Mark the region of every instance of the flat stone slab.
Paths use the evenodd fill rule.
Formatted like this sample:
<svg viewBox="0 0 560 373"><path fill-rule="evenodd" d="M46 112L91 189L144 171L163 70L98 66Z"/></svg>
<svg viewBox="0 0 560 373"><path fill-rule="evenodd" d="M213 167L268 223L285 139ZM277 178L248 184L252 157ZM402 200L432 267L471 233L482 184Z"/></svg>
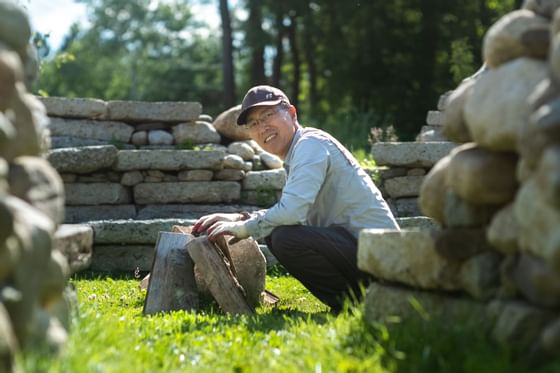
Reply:
<svg viewBox="0 0 560 373"><path fill-rule="evenodd" d="M197 102L152 102L130 101L109 101L107 109L108 112L107 119L114 120L119 120L135 122L150 121L175 122L185 122L197 120L202 111L202 105Z"/></svg>
<svg viewBox="0 0 560 373"><path fill-rule="evenodd" d="M458 145L452 142L377 142L372 145L372 155L375 161L378 166L394 166L417 167L431 167Z"/></svg>
<svg viewBox="0 0 560 373"><path fill-rule="evenodd" d="M384 322L391 317L398 316L404 319L414 318L423 319L443 318L450 322L473 322L489 330L491 326L491 320L487 317L486 308L484 304L465 297L450 297L449 294L417 290L398 286L392 286L373 282L368 287L365 298L364 305L365 318L370 322Z"/></svg>
<svg viewBox="0 0 560 373"><path fill-rule="evenodd" d="M402 176L385 180L384 188L388 195L393 198L408 197L414 197L419 195L420 188L424 179L424 176Z"/></svg>
<svg viewBox="0 0 560 373"><path fill-rule="evenodd" d="M274 169L276 170L254 171L248 172L243 180L243 190L255 190L259 189L272 190L281 190L284 186L286 182L286 173L284 169Z"/></svg>
<svg viewBox="0 0 560 373"><path fill-rule="evenodd" d="M440 111L429 111L427 115L426 122L429 125L437 126L441 126L443 122L443 113Z"/></svg>
<svg viewBox="0 0 560 373"><path fill-rule="evenodd" d="M65 184L65 199L66 205L83 205L124 204L130 204L132 200L130 190L118 183L73 183L69 184Z"/></svg>
<svg viewBox="0 0 560 373"><path fill-rule="evenodd" d="M52 136L66 136L75 137L98 140L115 141L117 142L128 143L131 137L133 131L133 127L121 122L111 121L98 121L92 120L70 119L52 117L50 121L49 128Z"/></svg>
<svg viewBox="0 0 560 373"><path fill-rule="evenodd" d="M413 217L400 217L396 218L398 224L401 229L408 229L406 230L415 229L428 230L437 229L441 229L441 226L434 220L429 217L423 216L415 216Z"/></svg>
<svg viewBox="0 0 560 373"><path fill-rule="evenodd" d="M118 245L96 245L94 249L91 269L97 271L102 271L106 272L113 271L127 271L131 272L142 271L150 271L152 266L154 251L154 245L128 245L124 246Z"/></svg>
<svg viewBox="0 0 560 373"><path fill-rule="evenodd" d="M249 212L259 210L260 207L252 205L224 204L168 204L164 205L149 205L139 208L136 219L142 220L149 219L174 218L191 219L197 219L205 215L216 213L235 213L243 211Z"/></svg>
<svg viewBox="0 0 560 373"><path fill-rule="evenodd" d="M83 174L103 169L110 168L116 161L118 152L117 148L111 145L105 145L103 146L92 146L76 148L56 149L49 152L47 159L56 170L60 172Z"/></svg>
<svg viewBox="0 0 560 373"><path fill-rule="evenodd" d="M443 131L443 126L425 125L421 129L419 134L416 139L417 141L422 142L436 142L447 141L449 140Z"/></svg>
<svg viewBox="0 0 560 373"><path fill-rule="evenodd" d="M131 245L136 245L141 244L148 245L155 244L160 231L171 232L173 225L178 225L189 226L195 223L197 219L153 219L151 220L112 220L94 221L87 223L93 228L94 234L94 244L96 248L100 244L104 245L108 244Z"/></svg>
<svg viewBox="0 0 560 373"><path fill-rule="evenodd" d="M51 136L51 149L67 148L71 148L87 146L106 145L110 145L110 140L99 140L68 136ZM122 144L121 147L126 147L135 148L134 145L128 144Z"/></svg>
<svg viewBox="0 0 560 373"><path fill-rule="evenodd" d="M53 238L53 248L59 251L67 258L71 273L72 274L81 270L88 268L91 263L93 248L93 230L89 225L75 224L77 225L64 224L59 226Z"/></svg>
<svg viewBox="0 0 560 373"><path fill-rule="evenodd" d="M435 242L428 230L401 230L367 229L360 232L358 247L358 267L362 270L372 274L378 278L396 282L422 289L461 290L459 274L460 262L448 260L438 254L435 248Z"/></svg>
<svg viewBox="0 0 560 373"><path fill-rule="evenodd" d="M82 223L91 221L100 220L127 219L133 219L137 217L136 205L110 205L88 206L78 205L76 206L65 206L65 217L64 222L68 224Z"/></svg>
<svg viewBox="0 0 560 373"><path fill-rule="evenodd" d="M116 163L113 168L118 171L145 170L160 170L177 171L187 169L205 169L218 170L222 168L222 163L226 152L221 151L167 150L123 150L118 153Z"/></svg>
<svg viewBox="0 0 560 373"><path fill-rule="evenodd" d="M36 96L44 105L49 116L72 118L81 118L100 119L106 117L107 107L107 103L102 100L90 98L75 98L53 97L46 97Z"/></svg>
<svg viewBox="0 0 560 373"><path fill-rule="evenodd" d="M392 200L392 204L395 210L398 217L418 217L424 215L420 209L418 202L418 198L413 197L411 198L401 198Z"/></svg>
<svg viewBox="0 0 560 373"><path fill-rule="evenodd" d="M224 181L215 181L211 182L174 182L152 183L140 183L133 187L134 199L137 204L145 205L152 204L183 203L225 203L240 199L241 193L241 186L238 182Z"/></svg>

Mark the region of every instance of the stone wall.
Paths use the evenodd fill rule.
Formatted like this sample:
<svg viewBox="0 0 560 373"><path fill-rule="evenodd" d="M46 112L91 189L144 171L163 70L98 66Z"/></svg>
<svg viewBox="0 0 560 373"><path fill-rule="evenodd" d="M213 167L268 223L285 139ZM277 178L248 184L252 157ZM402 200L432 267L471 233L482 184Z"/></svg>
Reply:
<svg viewBox="0 0 560 373"><path fill-rule="evenodd" d="M231 210L230 204L237 204L237 210L253 210L261 206L268 206L276 202L285 181L285 173L280 159L262 150L255 142L248 140L236 141L221 135L216 128L222 128L207 115L201 115L201 104L189 102L156 102L106 101L80 98L54 98L41 98L51 120L49 126L52 136L52 148L47 159L61 173L65 186L67 208L65 222L72 223L106 219L195 218L210 212Z"/></svg>
<svg viewBox="0 0 560 373"><path fill-rule="evenodd" d="M417 313L411 307L410 297L416 298L427 313L451 317L474 318L496 340L510 344L523 353L560 353L560 88L560 35L560 13L558 1L526 1L524 8L506 15L490 28L484 39L484 57L486 65L477 75L464 81L446 100L446 109L442 118L444 134L451 140L464 144L454 149L434 166L422 182L419 204L423 212L443 226L440 230L362 231L359 242L359 267L394 285L376 283L368 290L366 310L370 319L381 319L391 314L410 315Z"/></svg>
<svg viewBox="0 0 560 373"><path fill-rule="evenodd" d="M64 213L63 185L59 175L41 155L48 145L47 119L43 105L27 91L37 73L36 51L29 44L31 32L27 14L17 3L3 0L0 4L0 372L13 371L14 367L14 354L19 350L46 346L52 350L57 350L66 342L69 323L69 305L71 294L64 289L70 272L64 255L54 248L52 240L58 225L62 221Z"/></svg>
<svg viewBox="0 0 560 373"><path fill-rule="evenodd" d="M421 185L426 175L436 163L458 144L447 141L432 141L428 142L377 142L372 145L372 154L377 166L375 179L377 184L396 217L403 217L420 216L424 214L419 210L418 197Z"/></svg>
<svg viewBox="0 0 560 373"><path fill-rule="evenodd" d="M435 164L449 153L457 144L449 141L444 132L443 121L447 99L452 91L442 94L437 104L437 110L429 111L427 115L425 124L418 135L415 142L377 142L373 144L371 153L376 164L376 168L369 171L390 207L394 215L398 217L414 217L423 215L417 203L421 185L426 175Z"/></svg>

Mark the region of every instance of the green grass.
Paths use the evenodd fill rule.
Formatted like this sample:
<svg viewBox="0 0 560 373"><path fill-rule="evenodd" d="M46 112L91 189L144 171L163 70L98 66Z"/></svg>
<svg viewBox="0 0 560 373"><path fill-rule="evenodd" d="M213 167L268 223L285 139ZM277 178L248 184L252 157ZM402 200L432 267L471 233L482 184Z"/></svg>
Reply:
<svg viewBox="0 0 560 373"><path fill-rule="evenodd" d="M222 314L214 303L206 301L198 313L177 312L149 317L141 316L145 292L138 289L138 280L131 277L101 277L95 274L81 275L71 280L78 290L79 311L73 319L73 329L65 351L57 359L49 360L38 353L27 356L22 365L26 372L247 372L502 372L535 372L514 359L508 350L492 343L474 327L467 327L458 323L450 326L421 320L373 325L365 323L359 306L335 316L294 279L281 270L275 270L267 278L267 288L282 298L277 308L265 307L259 308L255 316L230 316ZM558 364L540 368L544 373L560 368Z"/></svg>

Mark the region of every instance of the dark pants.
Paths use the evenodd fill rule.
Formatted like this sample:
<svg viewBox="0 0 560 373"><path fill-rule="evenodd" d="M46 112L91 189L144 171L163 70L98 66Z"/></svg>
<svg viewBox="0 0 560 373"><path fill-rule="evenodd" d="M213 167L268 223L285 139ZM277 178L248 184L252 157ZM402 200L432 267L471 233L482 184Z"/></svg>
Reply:
<svg viewBox="0 0 560 373"><path fill-rule="evenodd" d="M270 250L282 265L314 295L320 300L331 307L334 312L340 312L345 298L359 300L361 296L361 285L367 285L371 279L369 275L357 269L357 240L346 229L339 227L331 227L327 228L297 225L295 226L281 226L274 229L271 235L265 239Z"/></svg>

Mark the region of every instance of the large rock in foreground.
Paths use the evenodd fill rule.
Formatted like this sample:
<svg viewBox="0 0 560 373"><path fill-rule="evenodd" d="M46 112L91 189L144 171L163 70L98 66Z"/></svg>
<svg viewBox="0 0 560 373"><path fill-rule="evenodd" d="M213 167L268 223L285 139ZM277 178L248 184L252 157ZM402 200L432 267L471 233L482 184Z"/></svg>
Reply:
<svg viewBox="0 0 560 373"><path fill-rule="evenodd" d="M461 287L458 275L460 266L459 262L446 259L438 254L435 248L435 242L429 231L404 231L373 229L361 230L358 247L358 267L362 270L372 274L378 278L408 285L418 288L425 289L459 290Z"/></svg>

